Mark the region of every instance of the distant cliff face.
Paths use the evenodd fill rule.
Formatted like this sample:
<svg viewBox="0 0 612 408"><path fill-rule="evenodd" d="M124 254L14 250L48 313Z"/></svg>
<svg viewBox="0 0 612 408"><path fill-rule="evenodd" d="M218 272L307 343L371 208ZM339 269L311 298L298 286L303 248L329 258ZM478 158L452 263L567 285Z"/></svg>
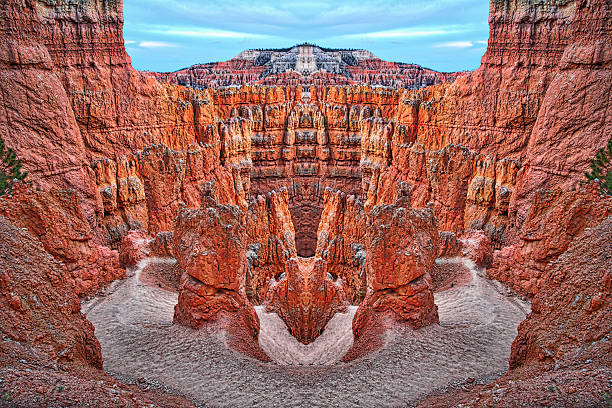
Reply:
<svg viewBox="0 0 612 408"><path fill-rule="evenodd" d="M373 85L400 88L415 89L454 79L458 73L441 73L417 65L383 61L367 50L328 49L309 44L302 44L286 49L246 50L231 60L223 62L200 64L171 73L153 73L158 79L180 85L200 89L224 86L255 85L284 86L307 85Z"/></svg>

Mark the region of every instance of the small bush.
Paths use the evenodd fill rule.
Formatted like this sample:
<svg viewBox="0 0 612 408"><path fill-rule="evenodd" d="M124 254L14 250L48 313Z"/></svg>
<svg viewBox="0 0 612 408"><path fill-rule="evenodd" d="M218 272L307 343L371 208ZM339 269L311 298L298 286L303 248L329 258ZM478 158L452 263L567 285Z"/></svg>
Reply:
<svg viewBox="0 0 612 408"><path fill-rule="evenodd" d="M584 172L588 183L596 183L599 187L601 194L612 195L612 138L610 138L607 144L607 146L598 150L594 159L592 160L590 165L591 171Z"/></svg>
<svg viewBox="0 0 612 408"><path fill-rule="evenodd" d="M13 193L13 186L15 182L23 182L27 176L27 172L21 172L22 165L21 160L17 158L16 154L12 148L7 148L3 140L0 137L0 196Z"/></svg>

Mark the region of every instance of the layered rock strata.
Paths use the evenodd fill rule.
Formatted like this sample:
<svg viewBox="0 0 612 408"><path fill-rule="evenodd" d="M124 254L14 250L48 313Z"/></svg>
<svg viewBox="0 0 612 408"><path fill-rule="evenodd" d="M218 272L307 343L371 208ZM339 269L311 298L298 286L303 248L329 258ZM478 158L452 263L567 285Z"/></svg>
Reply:
<svg viewBox="0 0 612 408"><path fill-rule="evenodd" d="M55 187L75 189L78 199L66 199L83 210L62 210L67 217L79 220L77 229L59 237L69 245L87 250L86 261L71 255L65 259L80 273L97 263L101 243L117 247L129 229L141 228L152 234L172 229L182 202L207 219L201 206L214 209L226 204L247 212L247 199L286 186L288 209L292 216L298 256L319 255L327 260L333 279L344 273L353 302L357 291L357 270L347 267L353 240L360 240L360 227L351 232L339 228L332 208L353 207L354 216L361 217L360 206L329 198L325 212L325 186L365 198L363 213L387 219L390 232L368 219L365 237L367 292L356 322L356 332L380 310L397 314L417 326L435 320L426 270L439 233L428 219L438 218L440 230L453 232L460 239L470 228L486 232L496 250L511 244L508 267L497 261L495 274L530 296L543 290L550 281L548 266L566 247L580 244L582 228L594 226L607 214L599 208L572 204L581 198L555 198L555 193L535 193L542 188L570 188L577 185L594 152L605 144L612 130L609 109L612 88L609 20L612 11L606 0L571 0L556 2L490 1L490 44L479 69L454 81L418 90L401 90L324 86L248 87L202 91L161 83L132 69L121 38L122 2L6 1L0 7L0 31L6 40L0 43L0 79L3 110L0 114L1 137L22 157L34 185L46 191ZM245 293L246 256L234 259L240 270L223 282L199 283L186 271L182 306L192 302L196 307L179 319L196 326L225 307L245 319L244 326L256 329ZM414 223L422 226L421 255L397 252L385 258L377 237L411 248L398 231ZM281 241L282 251L262 270L263 282L293 253L290 245ZM67 221L52 204L33 196L32 201L49 210L58 226ZM59 260L65 255L33 225L27 225ZM560 218L558 237L531 233ZM265 242L265 230L252 239L240 232L240 251L246 251L247 244ZM200 245L198 236L187 237L184 219L174 240ZM176 255L186 268L195 255L177 247ZM227 246L228 236L215 224L218 241L205 244ZM31 212L17 200L7 213ZM433 203L420 225L416 213L429 202ZM288 226L266 230L280 241ZM562 205L563 212L542 213L544 206ZM402 274L385 276L396 262L400 262ZM329 231L319 250L317 240L320 231ZM203 193L216 199L214 206L201 198ZM563 228L565 220L575 220L579 226ZM83 294L97 286L81 283ZM518 265L519 275L507 272ZM90 232L80 223L86 219Z"/></svg>
<svg viewBox="0 0 612 408"><path fill-rule="evenodd" d="M173 72L165 73L150 73L160 80L197 89L215 88L227 86L254 85L283 86L310 85L324 86L335 85L365 85L415 89L451 80L457 77L459 73L441 73L413 64L389 62L381 60L368 51L360 50L327 49L309 44L302 44L290 48L278 50L246 50L229 61L203 64L199 64Z"/></svg>

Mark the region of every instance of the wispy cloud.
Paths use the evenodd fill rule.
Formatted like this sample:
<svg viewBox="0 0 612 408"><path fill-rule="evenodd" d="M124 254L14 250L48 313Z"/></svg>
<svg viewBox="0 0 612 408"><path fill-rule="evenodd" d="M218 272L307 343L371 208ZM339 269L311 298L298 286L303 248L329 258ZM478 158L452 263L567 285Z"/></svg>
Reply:
<svg viewBox="0 0 612 408"><path fill-rule="evenodd" d="M402 28L398 29L374 32L356 34L346 35L342 37L349 38L385 39L396 38L410 38L425 37L447 35L460 33L464 31L455 27L417 27L413 28Z"/></svg>
<svg viewBox="0 0 612 408"><path fill-rule="evenodd" d="M264 34L232 31L211 28L201 27L166 26L155 25L157 26L152 26L144 27L141 31L147 33L174 36L198 38L223 38L232 39L251 38L262 39L271 38L272 36Z"/></svg>
<svg viewBox="0 0 612 408"><path fill-rule="evenodd" d="M175 48L179 47L175 44L159 41L142 41L138 43L138 47L154 49L159 48Z"/></svg>
<svg viewBox="0 0 612 408"><path fill-rule="evenodd" d="M434 47L441 48L470 48L474 46L474 42L470 41L452 41L443 43L437 44L435 44Z"/></svg>

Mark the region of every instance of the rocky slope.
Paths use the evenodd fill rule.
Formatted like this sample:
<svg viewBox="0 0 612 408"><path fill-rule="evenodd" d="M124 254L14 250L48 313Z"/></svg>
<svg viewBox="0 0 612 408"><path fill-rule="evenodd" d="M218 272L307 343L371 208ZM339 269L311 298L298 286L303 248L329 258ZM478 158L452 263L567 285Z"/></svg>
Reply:
<svg viewBox="0 0 612 408"><path fill-rule="evenodd" d="M92 295L105 286L118 279L124 278L126 274L119 264L119 254L106 247L95 243L92 230L85 217L78 195L74 190L45 192L37 191L18 185L13 196L0 198L0 213L15 225L25 229L40 240L46 251L65 266L66 273L63 279L69 282L78 296Z"/></svg>
<svg viewBox="0 0 612 408"><path fill-rule="evenodd" d="M516 406L583 407L606 406L610 404L610 368L612 364L609 334L612 329L611 312L611 300L612 240L612 217L607 217L597 226L584 232L580 240L573 241L560 256L546 265L540 289L533 299L532 311L518 328L518 335L513 344L509 372L493 383L483 387L468 384L462 392L433 397L424 401L420 406L427 407L462 406L466 407L487 406L512 407Z"/></svg>
<svg viewBox="0 0 612 408"><path fill-rule="evenodd" d="M0 389L2 406L13 407L48 406L124 406L189 407L194 405L182 398L155 392L146 392L137 387L129 387L119 383L102 370L102 358L100 345L94 334L94 327L80 311L80 303L71 282L64 278L70 274L64 265L44 249L42 243L28 231L16 226L0 215L0 252L2 259L0 263L0 333L3 339L0 343Z"/></svg>

